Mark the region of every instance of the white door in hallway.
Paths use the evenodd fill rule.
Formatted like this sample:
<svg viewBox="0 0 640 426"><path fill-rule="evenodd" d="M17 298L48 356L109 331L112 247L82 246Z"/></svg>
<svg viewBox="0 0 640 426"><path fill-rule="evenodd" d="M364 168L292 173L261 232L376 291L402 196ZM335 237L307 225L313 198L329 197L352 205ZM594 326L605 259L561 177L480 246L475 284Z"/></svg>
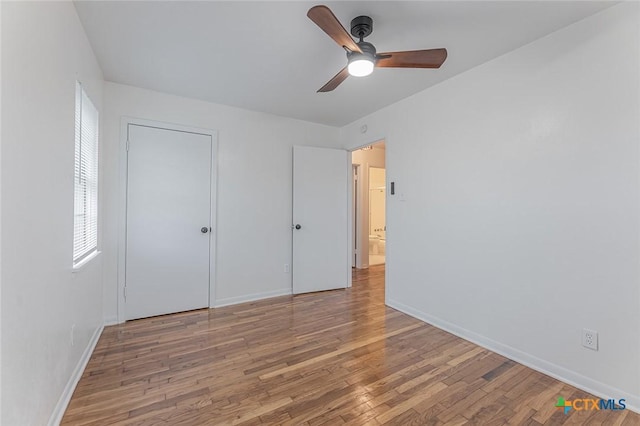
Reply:
<svg viewBox="0 0 640 426"><path fill-rule="evenodd" d="M210 246L212 142L212 136L139 125L129 124L128 128L125 296L125 319L140 318L207 307L209 303Z"/></svg>
<svg viewBox="0 0 640 426"><path fill-rule="evenodd" d="M348 206L349 201L348 190L351 166L349 159L348 152L344 150L295 146L293 153L293 260L292 269L294 294L342 288L348 287L351 266L349 253Z"/></svg>

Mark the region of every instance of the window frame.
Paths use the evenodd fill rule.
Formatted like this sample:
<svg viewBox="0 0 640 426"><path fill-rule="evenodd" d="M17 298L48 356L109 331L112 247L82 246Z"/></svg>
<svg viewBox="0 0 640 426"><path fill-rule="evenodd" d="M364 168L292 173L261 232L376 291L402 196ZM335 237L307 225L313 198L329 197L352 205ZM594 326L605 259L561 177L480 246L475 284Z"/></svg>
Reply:
<svg viewBox="0 0 640 426"><path fill-rule="evenodd" d="M75 112L74 183L73 234L72 264L74 270L81 268L98 254L98 212L99 142L99 112L80 83L76 81Z"/></svg>

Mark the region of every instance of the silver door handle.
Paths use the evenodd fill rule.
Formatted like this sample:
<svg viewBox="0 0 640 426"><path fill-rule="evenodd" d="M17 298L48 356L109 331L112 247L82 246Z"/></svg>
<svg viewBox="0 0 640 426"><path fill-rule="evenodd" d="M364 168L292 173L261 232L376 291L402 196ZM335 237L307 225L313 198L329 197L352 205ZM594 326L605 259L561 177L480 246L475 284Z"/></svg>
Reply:
<svg viewBox="0 0 640 426"><path fill-rule="evenodd" d="M201 233L206 234L209 230L209 228L207 227L202 227L201 229Z"/></svg>

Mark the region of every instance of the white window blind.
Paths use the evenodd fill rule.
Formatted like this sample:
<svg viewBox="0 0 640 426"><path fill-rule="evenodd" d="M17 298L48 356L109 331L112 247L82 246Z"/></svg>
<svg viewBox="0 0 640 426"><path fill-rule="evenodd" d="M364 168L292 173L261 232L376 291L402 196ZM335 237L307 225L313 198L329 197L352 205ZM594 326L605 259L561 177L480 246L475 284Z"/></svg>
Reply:
<svg viewBox="0 0 640 426"><path fill-rule="evenodd" d="M74 266L92 254L97 250L98 200L98 112L78 82L76 88L75 135L75 162L74 185L74 231L73 262Z"/></svg>

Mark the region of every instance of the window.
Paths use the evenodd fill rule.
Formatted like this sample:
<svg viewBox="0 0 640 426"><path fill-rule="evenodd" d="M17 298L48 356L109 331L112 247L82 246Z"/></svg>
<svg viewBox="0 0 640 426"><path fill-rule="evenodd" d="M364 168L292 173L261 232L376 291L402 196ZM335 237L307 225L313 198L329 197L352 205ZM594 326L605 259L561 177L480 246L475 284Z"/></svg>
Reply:
<svg viewBox="0 0 640 426"><path fill-rule="evenodd" d="M77 82L76 89L75 132L75 162L74 185L74 222L73 263L75 267L97 251L98 187L98 112L81 85Z"/></svg>

